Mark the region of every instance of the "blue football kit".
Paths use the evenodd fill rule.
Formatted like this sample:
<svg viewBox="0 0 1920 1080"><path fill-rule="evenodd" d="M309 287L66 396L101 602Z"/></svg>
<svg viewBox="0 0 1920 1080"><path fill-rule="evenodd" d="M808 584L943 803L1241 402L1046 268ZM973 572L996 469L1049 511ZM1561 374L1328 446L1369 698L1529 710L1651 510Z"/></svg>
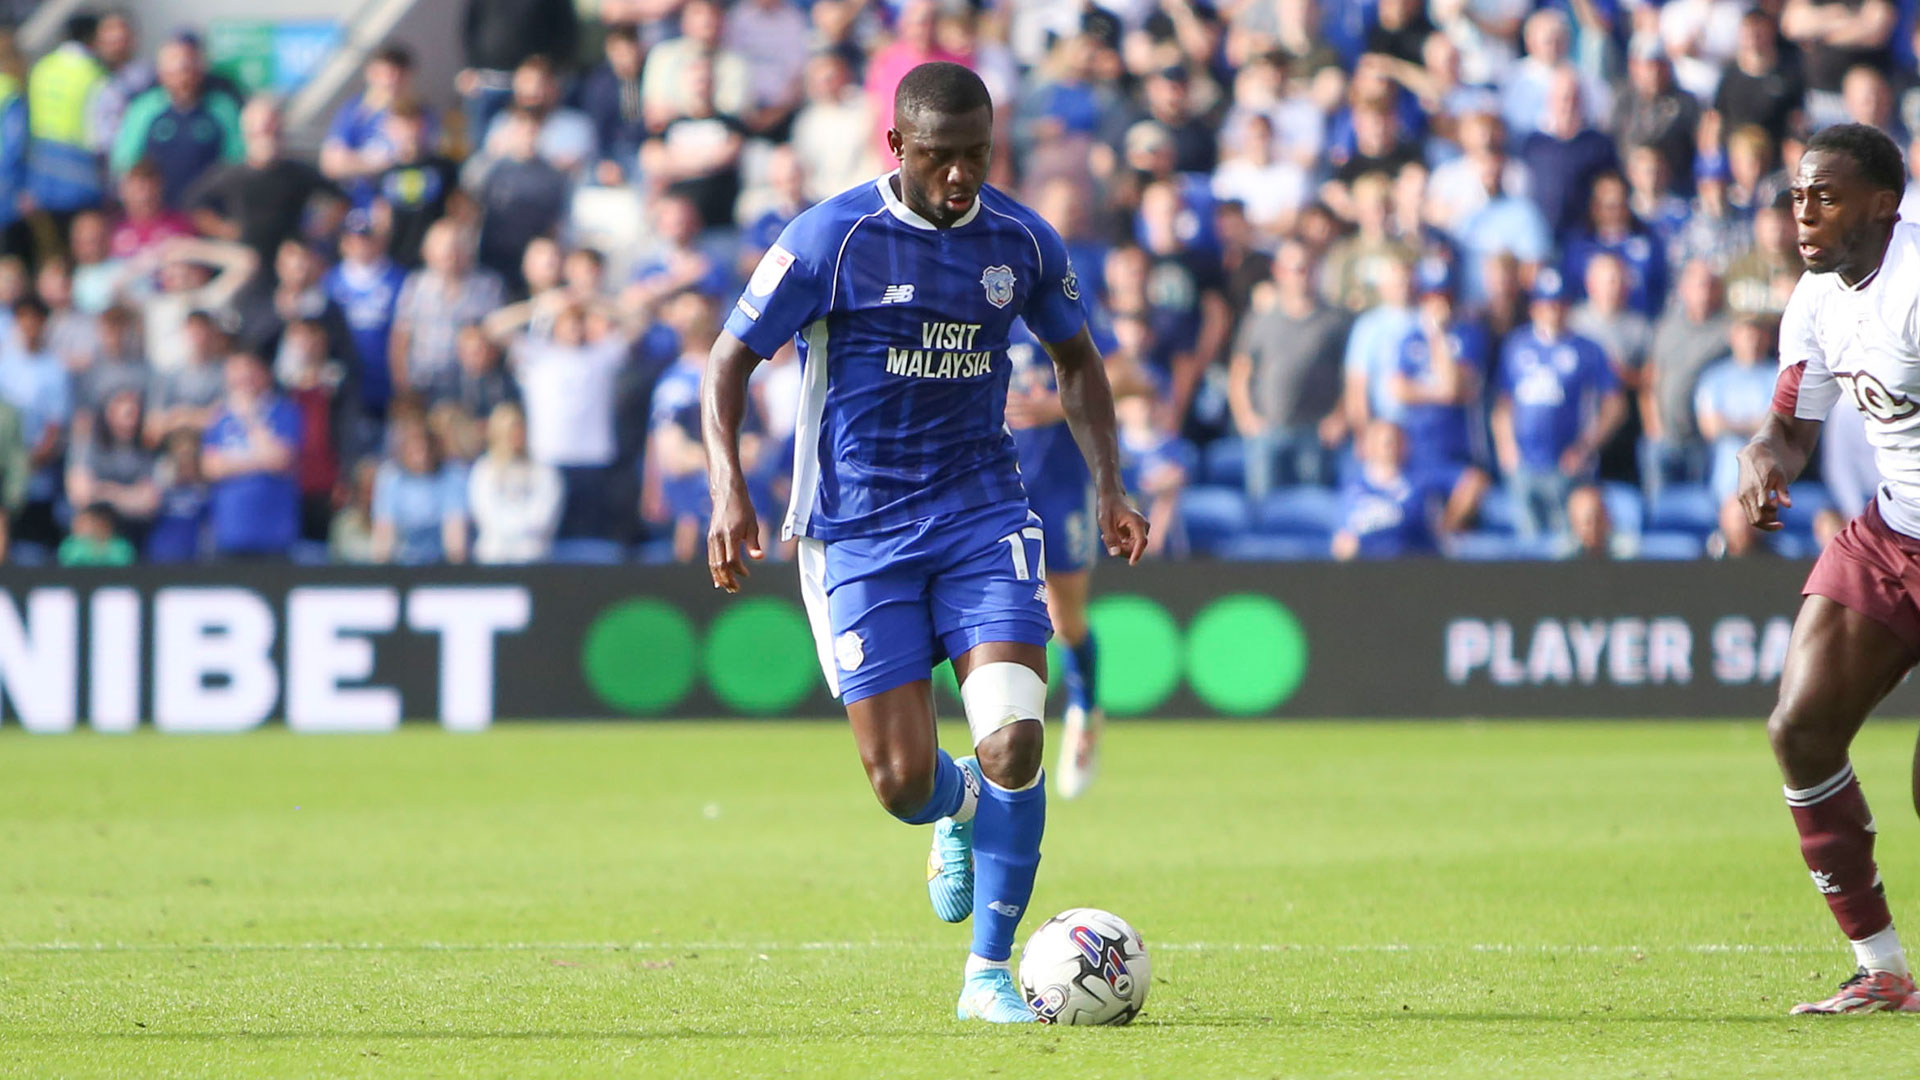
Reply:
<svg viewBox="0 0 1920 1080"><path fill-rule="evenodd" d="M1041 519L1050 570L1069 573L1090 569L1099 554L1100 538L1095 517L1095 494L1091 471L1065 420L1013 432L1021 475L1030 507ZM1057 392L1057 381L1051 357L1023 320L1016 320L1008 352L1012 365L1011 387L1014 393ZM1107 323L1089 306L1086 321L1096 351L1105 358L1119 348Z"/></svg>

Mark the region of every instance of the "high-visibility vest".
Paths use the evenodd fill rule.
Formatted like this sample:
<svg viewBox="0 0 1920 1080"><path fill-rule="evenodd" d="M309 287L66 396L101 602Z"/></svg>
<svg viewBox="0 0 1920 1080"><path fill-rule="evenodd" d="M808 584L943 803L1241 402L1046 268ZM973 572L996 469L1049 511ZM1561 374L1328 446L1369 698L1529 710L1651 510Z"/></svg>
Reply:
<svg viewBox="0 0 1920 1080"><path fill-rule="evenodd" d="M45 56L32 67L28 85L28 97L30 132L34 139L85 149L90 149L89 111L93 95L106 80L106 71L99 61L77 43L69 42Z"/></svg>

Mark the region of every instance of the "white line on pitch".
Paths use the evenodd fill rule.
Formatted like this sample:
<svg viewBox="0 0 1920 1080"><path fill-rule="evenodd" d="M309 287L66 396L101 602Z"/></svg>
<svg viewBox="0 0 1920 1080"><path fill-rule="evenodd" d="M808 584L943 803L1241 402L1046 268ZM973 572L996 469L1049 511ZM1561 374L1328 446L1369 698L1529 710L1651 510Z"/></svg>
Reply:
<svg viewBox="0 0 1920 1080"><path fill-rule="evenodd" d="M548 942L191 942L169 943L92 942L0 942L0 953L99 953L448 952L713 952L951 950L949 942L875 940L869 941L755 942L724 941ZM1734 943L1699 943L1657 946L1639 945L1516 943L1414 944L1393 943L1351 944L1261 942L1172 942L1148 940L1151 950L1190 952L1319 953L1395 954L1476 952L1480 953L1629 955L1680 952L1692 954L1811 954L1833 952L1829 946Z"/></svg>

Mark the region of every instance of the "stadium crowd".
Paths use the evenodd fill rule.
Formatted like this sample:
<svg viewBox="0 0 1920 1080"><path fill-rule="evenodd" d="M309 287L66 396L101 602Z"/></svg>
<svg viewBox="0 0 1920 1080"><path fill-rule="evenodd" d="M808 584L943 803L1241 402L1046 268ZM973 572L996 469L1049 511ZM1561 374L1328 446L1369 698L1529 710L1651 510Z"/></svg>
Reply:
<svg viewBox="0 0 1920 1080"><path fill-rule="evenodd" d="M707 501L697 404L700 376L722 315L782 226L810 204L883 172L892 88L915 63L952 59L978 70L997 100L994 182L1032 203L1062 234L1120 348L1112 360L1129 484L1156 523L1155 552L1257 559L1446 554L1462 558L1807 554L1864 505L1877 482L1856 411L1841 407L1828 426L1819 483L1797 488L1786 532L1763 538L1730 511L1735 451L1770 408L1777 319L1801 270L1786 182L1810 133L1845 120L1920 136L1911 6L1876 0L741 0L603 0L584 18L571 0L467 0L456 109L429 109L407 44L379 49L314 155L289 152L279 103L214 72L194 31L150 42L119 12L74 19L67 42L35 59L0 45L0 490L8 561L72 565L252 558L404 563L701 559ZM771 527L781 517L800 382L791 348L757 373L749 449L756 498ZM1009 423L1053 423L1057 407L1016 385Z"/></svg>

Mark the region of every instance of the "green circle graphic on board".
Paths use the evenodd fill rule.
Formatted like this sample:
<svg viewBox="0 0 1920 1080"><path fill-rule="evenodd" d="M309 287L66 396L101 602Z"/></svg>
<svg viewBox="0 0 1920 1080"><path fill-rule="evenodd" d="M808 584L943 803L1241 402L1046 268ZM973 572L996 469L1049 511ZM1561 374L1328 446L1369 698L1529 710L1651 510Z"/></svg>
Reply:
<svg viewBox="0 0 1920 1080"><path fill-rule="evenodd" d="M607 607L593 622L583 638L581 668L590 689L611 708L634 713L657 713L673 708L687 695L695 676L695 645L693 624L671 604L652 599L633 599Z"/></svg>
<svg viewBox="0 0 1920 1080"><path fill-rule="evenodd" d="M1089 607L1089 621L1098 640L1100 659L1096 676L1096 698L1110 714L1125 716L1148 712L1162 704L1176 689L1180 679L1181 635L1179 626L1162 605L1139 595L1115 594L1098 598Z"/></svg>
<svg viewBox="0 0 1920 1080"><path fill-rule="evenodd" d="M1209 706L1233 715L1253 715L1274 710L1293 696L1307 672L1309 651L1308 638L1299 621L1285 606L1265 595L1241 594L1219 599L1202 610L1189 626L1186 647L1188 680L1195 694Z"/></svg>
<svg viewBox="0 0 1920 1080"><path fill-rule="evenodd" d="M710 624L704 650L704 668L712 693L727 706L745 713L768 714L794 709L807 699L821 678L818 656L807 619L789 600L757 596L729 604Z"/></svg>

